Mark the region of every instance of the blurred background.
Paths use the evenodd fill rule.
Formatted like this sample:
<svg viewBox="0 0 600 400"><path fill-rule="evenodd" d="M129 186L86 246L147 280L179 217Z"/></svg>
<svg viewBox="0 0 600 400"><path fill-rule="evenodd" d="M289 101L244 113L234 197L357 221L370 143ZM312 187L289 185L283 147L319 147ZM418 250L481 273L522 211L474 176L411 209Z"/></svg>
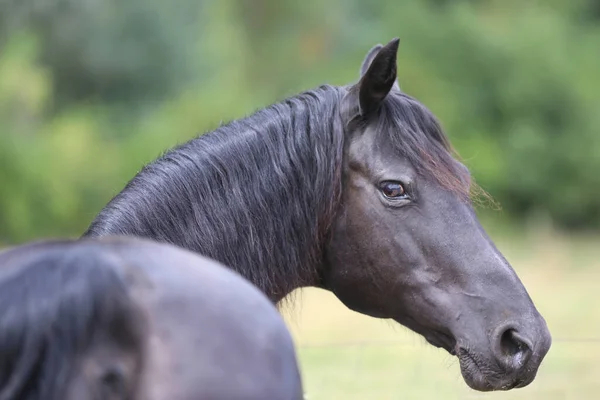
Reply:
<svg viewBox="0 0 600 400"><path fill-rule="evenodd" d="M363 56L374 45L400 36L399 79L402 90L420 100L436 114L479 184L502 206L478 209L484 225L521 277L553 333L554 344L534 383L526 388L504 393L482 394L469 390L462 380L457 361L399 325L358 315L344 308L331 294L311 289L297 293L296 306L284 311L299 348L308 399L596 399L600 392L600 312L593 305L600 290L600 0L423 0L419 1L303 0L0 0L0 246L47 237L80 235L99 211L141 167L168 148L298 92L326 83L340 85L356 81Z"/></svg>

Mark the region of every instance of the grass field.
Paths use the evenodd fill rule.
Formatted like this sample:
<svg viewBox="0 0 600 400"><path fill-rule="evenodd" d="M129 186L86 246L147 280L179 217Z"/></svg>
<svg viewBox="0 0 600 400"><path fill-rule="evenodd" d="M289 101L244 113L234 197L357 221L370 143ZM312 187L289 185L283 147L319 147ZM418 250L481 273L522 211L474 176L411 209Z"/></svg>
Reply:
<svg viewBox="0 0 600 400"><path fill-rule="evenodd" d="M363 316L346 309L335 297L324 291L308 288L297 294L296 307L283 311L298 347L307 398L311 400L354 399L575 399L600 399L600 311L596 305L600 294L600 237L576 237L540 232L504 240L493 237L523 281L538 308L547 321L553 337L553 344L534 382L527 387L507 392L479 393L468 388L461 377L457 360L442 350L431 347L419 336L396 324Z"/></svg>

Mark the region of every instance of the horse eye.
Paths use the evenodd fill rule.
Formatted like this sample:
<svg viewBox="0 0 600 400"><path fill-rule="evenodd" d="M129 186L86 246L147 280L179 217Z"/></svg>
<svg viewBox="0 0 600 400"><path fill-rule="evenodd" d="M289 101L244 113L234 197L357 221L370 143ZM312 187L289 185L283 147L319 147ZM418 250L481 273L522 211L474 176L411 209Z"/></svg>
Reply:
<svg viewBox="0 0 600 400"><path fill-rule="evenodd" d="M393 181L387 181L382 183L380 189L385 197L392 199L401 199L406 197L406 192L403 184L399 182Z"/></svg>

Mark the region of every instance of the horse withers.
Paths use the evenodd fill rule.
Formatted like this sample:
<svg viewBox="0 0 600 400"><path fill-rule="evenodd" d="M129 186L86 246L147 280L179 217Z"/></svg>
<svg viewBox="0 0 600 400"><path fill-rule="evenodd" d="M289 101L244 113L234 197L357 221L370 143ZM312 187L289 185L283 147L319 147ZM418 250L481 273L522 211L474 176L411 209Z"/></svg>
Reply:
<svg viewBox="0 0 600 400"><path fill-rule="evenodd" d="M232 267L258 287L276 304L296 288L310 285L330 290L349 308L374 317L391 318L424 336L429 342L457 356L467 385L481 391L513 389L531 383L552 342L547 326L518 277L481 226L473 209L474 184L467 169L456 157L437 119L425 106L401 91L396 81L398 39L387 44L370 49L361 65L359 82L341 87L325 85L264 108L248 117L231 122L171 150L142 169L100 213L83 236L96 237L115 234L139 236L171 243L198 252Z"/></svg>
<svg viewBox="0 0 600 400"><path fill-rule="evenodd" d="M211 260L176 247L135 238L105 238L97 240L71 241L52 240L19 246L0 253L0 398L7 400L118 400L271 399L302 400L302 386L293 343L284 322L271 302L258 290L239 275Z"/></svg>

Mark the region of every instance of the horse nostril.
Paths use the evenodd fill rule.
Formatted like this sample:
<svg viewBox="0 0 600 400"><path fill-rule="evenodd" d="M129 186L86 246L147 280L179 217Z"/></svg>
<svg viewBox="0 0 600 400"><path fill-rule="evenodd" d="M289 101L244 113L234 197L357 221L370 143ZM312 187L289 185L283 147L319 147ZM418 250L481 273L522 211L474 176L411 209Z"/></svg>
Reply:
<svg viewBox="0 0 600 400"><path fill-rule="evenodd" d="M502 354L502 359L505 360L506 366L511 369L519 369L527 362L531 355L531 346L528 341L515 330L511 328L506 330L501 334L500 341L500 347Z"/></svg>

